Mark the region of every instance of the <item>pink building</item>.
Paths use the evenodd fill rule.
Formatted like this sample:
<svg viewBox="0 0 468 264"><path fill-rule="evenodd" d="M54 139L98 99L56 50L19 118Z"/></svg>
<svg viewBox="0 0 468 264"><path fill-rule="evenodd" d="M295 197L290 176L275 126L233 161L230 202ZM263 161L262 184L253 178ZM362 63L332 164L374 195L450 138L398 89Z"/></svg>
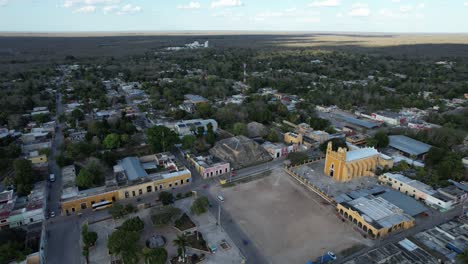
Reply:
<svg viewBox="0 0 468 264"><path fill-rule="evenodd" d="M192 155L188 155L188 160L194 165L196 169L204 179L214 177L221 175L226 174L230 172L230 166L229 162L226 162L219 160L212 156L200 156L196 157Z"/></svg>

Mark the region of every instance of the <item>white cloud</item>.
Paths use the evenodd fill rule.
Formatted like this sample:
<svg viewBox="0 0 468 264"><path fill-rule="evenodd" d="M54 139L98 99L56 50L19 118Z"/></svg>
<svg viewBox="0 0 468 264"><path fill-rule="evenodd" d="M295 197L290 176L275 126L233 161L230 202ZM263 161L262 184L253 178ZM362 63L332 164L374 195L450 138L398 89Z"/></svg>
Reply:
<svg viewBox="0 0 468 264"><path fill-rule="evenodd" d="M414 8L410 5L402 5L404 6L400 6L399 10L401 11L399 12L406 13L411 12L413 9Z"/></svg>
<svg viewBox="0 0 468 264"><path fill-rule="evenodd" d="M211 8L231 7L234 7L241 6L244 4L239 0L219 0L211 3Z"/></svg>
<svg viewBox="0 0 468 264"><path fill-rule="evenodd" d="M286 12L294 12L298 9L294 7L293 8L289 8L284 11Z"/></svg>
<svg viewBox="0 0 468 264"><path fill-rule="evenodd" d="M177 8L180 9L199 9L201 6L202 5L198 2L189 2L188 4L184 5L178 5Z"/></svg>
<svg viewBox="0 0 468 264"><path fill-rule="evenodd" d="M90 6L93 5L105 4L108 5L114 4L118 4L122 1L120 0L65 0L63 6L67 8L80 5Z"/></svg>
<svg viewBox="0 0 468 264"><path fill-rule="evenodd" d="M82 7L81 7L73 11L75 13L90 13L95 12L96 8L96 6L92 5L87 5Z"/></svg>
<svg viewBox="0 0 468 264"><path fill-rule="evenodd" d="M425 8L425 3L419 3L417 7L421 9L424 8Z"/></svg>
<svg viewBox="0 0 468 264"><path fill-rule="evenodd" d="M116 5L108 5L110 6L105 6L102 8L105 15L106 14L110 13L118 9L120 7Z"/></svg>
<svg viewBox="0 0 468 264"><path fill-rule="evenodd" d="M464 2L464 6L468 6L468 2Z"/></svg>
<svg viewBox="0 0 468 264"><path fill-rule="evenodd" d="M131 4L127 4L123 6L122 6L118 12L115 14L120 15L133 14L141 11L141 7L140 6L136 6Z"/></svg>
<svg viewBox="0 0 468 264"><path fill-rule="evenodd" d="M341 1L339 0L321 0L319 1L315 1L309 4L309 6L314 7L334 7L339 6Z"/></svg>
<svg viewBox="0 0 468 264"><path fill-rule="evenodd" d="M356 3L352 5L352 9L349 11L348 15L356 17L365 17L369 16L371 12L367 4L361 3Z"/></svg>
<svg viewBox="0 0 468 264"><path fill-rule="evenodd" d="M4 6L8 4L9 0L0 0L0 6Z"/></svg>
<svg viewBox="0 0 468 264"><path fill-rule="evenodd" d="M392 0L392 2L397 3L398 3L402 0Z"/></svg>

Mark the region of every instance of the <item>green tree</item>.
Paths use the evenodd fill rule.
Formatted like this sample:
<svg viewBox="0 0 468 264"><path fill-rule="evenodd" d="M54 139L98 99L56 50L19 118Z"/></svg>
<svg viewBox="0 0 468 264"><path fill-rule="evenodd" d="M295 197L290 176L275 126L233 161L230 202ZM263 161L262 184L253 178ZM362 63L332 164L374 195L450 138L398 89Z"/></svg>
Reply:
<svg viewBox="0 0 468 264"><path fill-rule="evenodd" d="M213 126L210 122L207 126L207 133L205 137L206 141L211 145L213 145L216 141L216 136L213 130Z"/></svg>
<svg viewBox="0 0 468 264"><path fill-rule="evenodd" d="M29 194L33 187L34 179L31 161L23 159L18 159L14 161L13 165L15 173L14 183L16 190L19 195L25 195Z"/></svg>
<svg viewBox="0 0 468 264"><path fill-rule="evenodd" d="M337 149L341 147L342 148L346 148L347 150L347 146L345 140L338 138L334 138L322 143L319 147L319 148L322 152L326 152L327 147L329 142L332 142L332 147L333 151L337 151Z"/></svg>
<svg viewBox="0 0 468 264"><path fill-rule="evenodd" d="M143 248L143 253L145 264L165 264L167 260L168 254L165 248L157 248L153 249L147 248Z"/></svg>
<svg viewBox="0 0 468 264"><path fill-rule="evenodd" d="M247 127L245 123L242 123L238 122L234 124L233 129L233 133L236 135L247 135Z"/></svg>
<svg viewBox="0 0 468 264"><path fill-rule="evenodd" d="M198 139L193 135L187 135L182 138L182 148L185 149L193 149L194 145L195 147L195 141Z"/></svg>
<svg viewBox="0 0 468 264"><path fill-rule="evenodd" d="M148 141L150 145L151 145L154 152L159 152L166 151L173 147L173 146L179 142L179 138L175 132L164 126L154 126L156 127L149 128L147 132Z"/></svg>
<svg viewBox="0 0 468 264"><path fill-rule="evenodd" d="M279 140L278 133L272 129L271 129L268 134L266 138L268 141L273 142L278 142Z"/></svg>
<svg viewBox="0 0 468 264"><path fill-rule="evenodd" d="M457 260L461 262L460 263L464 264L468 263L468 249L465 249L463 252L463 253L457 255Z"/></svg>
<svg viewBox="0 0 468 264"><path fill-rule="evenodd" d="M377 148L383 148L389 145L389 138L387 134L383 131L378 131L374 136L374 137L369 140L368 141L368 145L373 146Z"/></svg>
<svg viewBox="0 0 468 264"><path fill-rule="evenodd" d="M183 235L177 235L176 239L173 240L173 245L178 247L178 248L181 253L179 256L185 256L186 248L187 244L188 246L188 241L186 236L184 235L186 234L181 234Z"/></svg>
<svg viewBox="0 0 468 264"><path fill-rule="evenodd" d="M86 168L82 168L76 178L76 185L81 189L87 189L93 187L94 183L94 175Z"/></svg>
<svg viewBox="0 0 468 264"><path fill-rule="evenodd" d="M110 253L116 255L120 255L126 264L134 264L138 263L139 259L139 254L138 256L139 249L138 244L139 236L139 232L132 231L128 231L123 229L118 229L109 236L107 244Z"/></svg>
<svg viewBox="0 0 468 264"><path fill-rule="evenodd" d="M142 231L144 228L144 222L138 217L134 217L125 221L119 228L127 231Z"/></svg>
<svg viewBox="0 0 468 264"><path fill-rule="evenodd" d="M201 196L194 200L191 207L191 212L197 215L198 215L202 214L206 212L209 204L208 198L204 196Z"/></svg>
<svg viewBox="0 0 468 264"><path fill-rule="evenodd" d="M110 133L112 134L108 134L103 141L103 145L108 149L115 149L120 147L121 143L121 138L118 134L114 133Z"/></svg>
<svg viewBox="0 0 468 264"><path fill-rule="evenodd" d="M300 152L291 152L293 153L289 153L287 157L291 161L291 165L297 165L309 159L309 158L306 153Z"/></svg>
<svg viewBox="0 0 468 264"><path fill-rule="evenodd" d="M168 205L173 203L174 202L174 198L172 193L164 191L163 191L159 193L159 199L162 203L164 205Z"/></svg>
<svg viewBox="0 0 468 264"><path fill-rule="evenodd" d="M71 113L71 115L73 119L73 120L77 120L80 121L84 119L84 113L79 109L74 109Z"/></svg>
<svg viewBox="0 0 468 264"><path fill-rule="evenodd" d="M72 160L69 156L62 154L60 154L55 157L57 165L61 167L62 167L74 164L73 163L73 158Z"/></svg>

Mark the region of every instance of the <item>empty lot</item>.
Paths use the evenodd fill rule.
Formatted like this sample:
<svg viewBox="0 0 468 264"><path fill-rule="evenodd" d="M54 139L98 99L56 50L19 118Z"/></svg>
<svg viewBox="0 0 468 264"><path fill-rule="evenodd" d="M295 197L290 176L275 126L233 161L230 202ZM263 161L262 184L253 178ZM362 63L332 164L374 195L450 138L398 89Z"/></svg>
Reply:
<svg viewBox="0 0 468 264"><path fill-rule="evenodd" d="M333 207L329 205L324 205L319 197L307 190L296 182L281 169L276 169L270 176L229 188L212 189L213 194L221 194L226 198L222 208L228 211L250 238L268 259L272 263L304 263L309 259L314 259L320 256L325 249L337 253L355 245L371 243L352 230L350 225L342 222L337 218Z"/></svg>

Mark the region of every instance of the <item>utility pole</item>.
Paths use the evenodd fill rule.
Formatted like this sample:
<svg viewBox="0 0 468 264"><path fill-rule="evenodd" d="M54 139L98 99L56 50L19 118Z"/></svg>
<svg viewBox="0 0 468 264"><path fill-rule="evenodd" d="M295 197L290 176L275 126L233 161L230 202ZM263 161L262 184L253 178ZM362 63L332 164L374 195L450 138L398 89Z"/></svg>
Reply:
<svg viewBox="0 0 468 264"><path fill-rule="evenodd" d="M222 204L218 203L218 223L221 228L221 219L220 221L221 215L221 205Z"/></svg>

